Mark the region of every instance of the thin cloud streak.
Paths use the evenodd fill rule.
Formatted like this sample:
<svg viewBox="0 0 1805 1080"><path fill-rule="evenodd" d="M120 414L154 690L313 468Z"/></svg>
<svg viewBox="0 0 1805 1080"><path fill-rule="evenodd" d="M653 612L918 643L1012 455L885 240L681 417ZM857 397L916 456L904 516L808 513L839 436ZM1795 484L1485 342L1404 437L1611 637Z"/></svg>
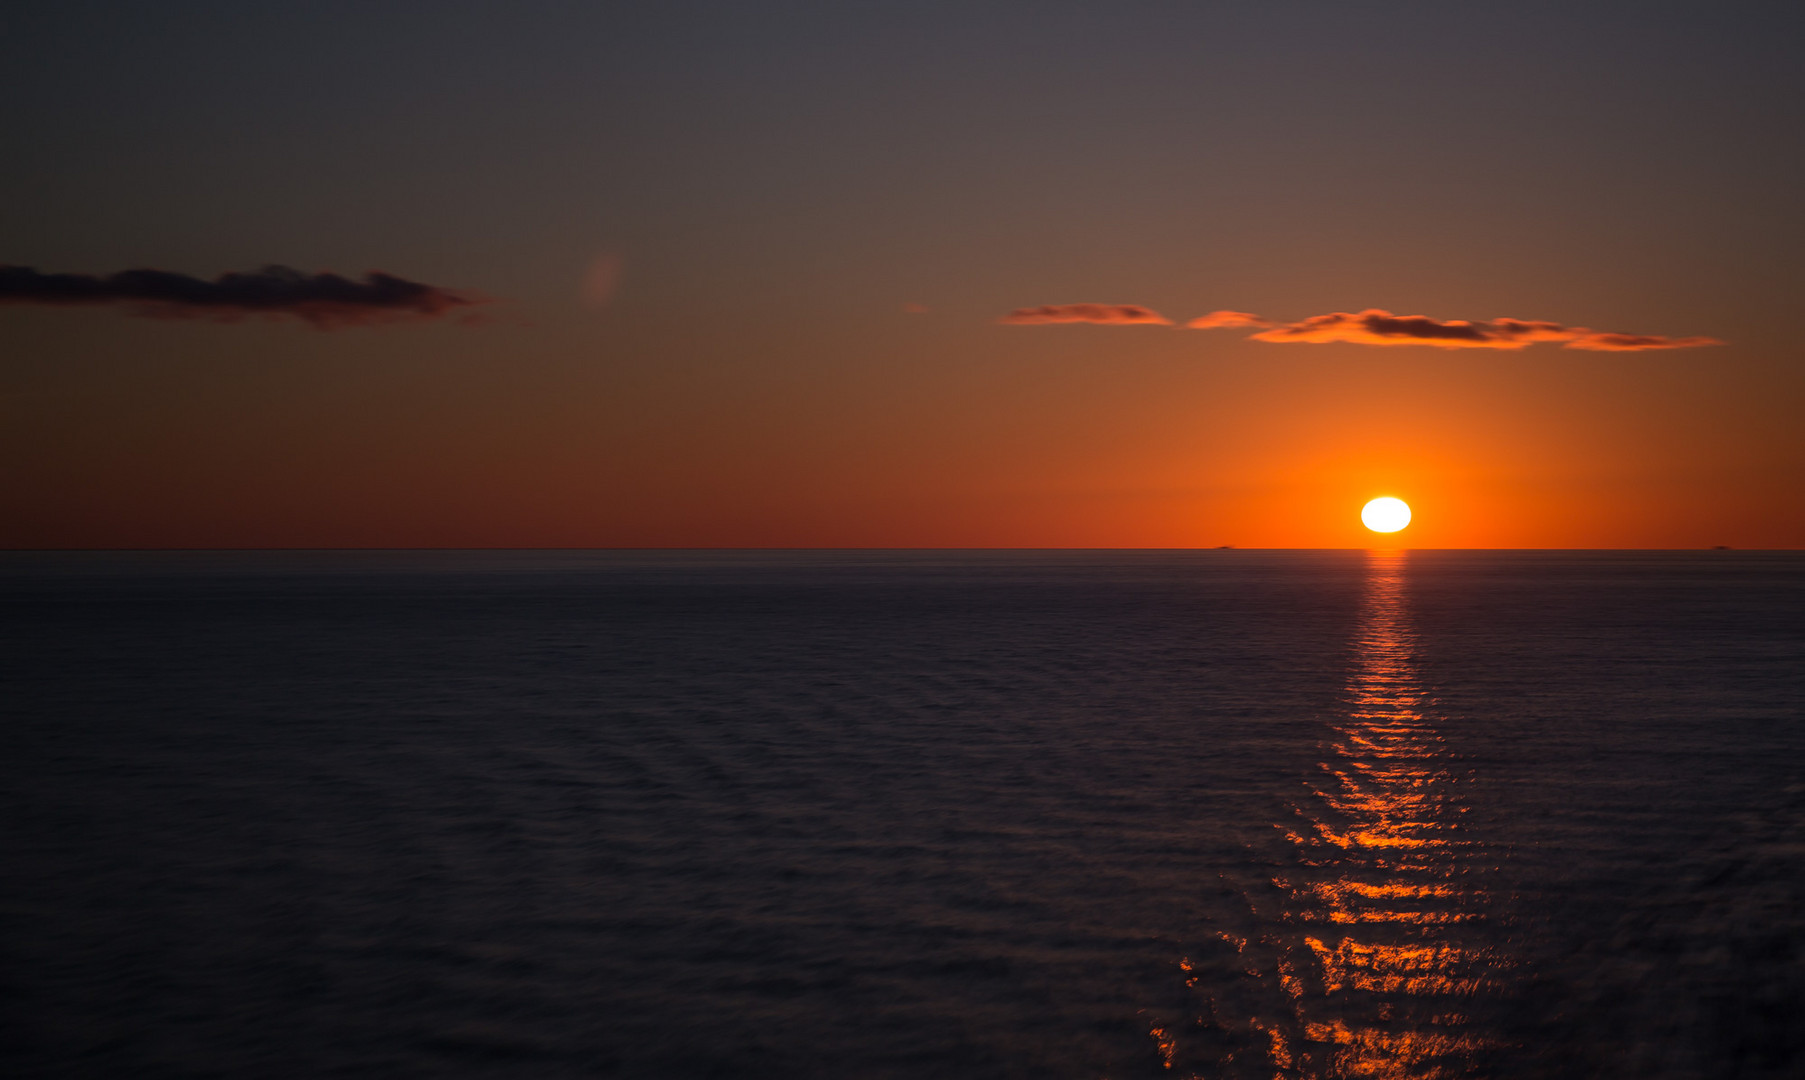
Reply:
<svg viewBox="0 0 1805 1080"><path fill-rule="evenodd" d="M1245 311L1217 310L1184 323L1190 329L1263 328L1248 338L1269 343L1335 343L1380 346L1424 346L1447 349L1520 350L1538 342L1559 343L1563 348L1588 351L1623 352L1687 348L1724 344L1721 340L1704 336L1676 337L1600 331L1548 321L1499 318L1487 321L1439 320L1424 315L1399 315L1377 308L1354 313L1334 312L1282 324ZM1017 309L997 321L1006 325L1035 325L1085 323L1112 325L1173 325L1171 321L1151 309L1137 305L1113 304L1069 304Z"/></svg>
<svg viewBox="0 0 1805 1080"><path fill-rule="evenodd" d="M1077 303L1016 309L998 320L1003 325L1095 324L1100 325L1172 325L1172 321L1152 309L1137 305L1090 303Z"/></svg>
<svg viewBox="0 0 1805 1080"><path fill-rule="evenodd" d="M44 274L31 267L0 265L0 302L60 306L123 304L142 317L234 322L250 316L295 317L323 329L407 320L434 319L489 302L487 297L416 282L374 271L359 282L333 273L308 274L276 264L251 272L226 273L211 281L165 270L133 269L105 276L82 274Z"/></svg>
<svg viewBox="0 0 1805 1080"><path fill-rule="evenodd" d="M1501 318L1488 321L1439 320L1419 315L1398 316L1382 309L1368 309L1359 313L1336 312L1276 326L1249 336L1254 340L1281 343L1344 343L1386 346L1425 346L1449 349L1464 348L1519 350L1538 342L1559 342L1565 348L1592 351L1637 351L1696 347L1723 343L1710 337L1672 337L1605 332L1551 322Z"/></svg>
<svg viewBox="0 0 1805 1080"><path fill-rule="evenodd" d="M1564 348L1592 351L1640 351L1697 347L1724 344L1721 340L1703 336L1676 338L1658 336L1615 333L1589 333L1566 344Z"/></svg>

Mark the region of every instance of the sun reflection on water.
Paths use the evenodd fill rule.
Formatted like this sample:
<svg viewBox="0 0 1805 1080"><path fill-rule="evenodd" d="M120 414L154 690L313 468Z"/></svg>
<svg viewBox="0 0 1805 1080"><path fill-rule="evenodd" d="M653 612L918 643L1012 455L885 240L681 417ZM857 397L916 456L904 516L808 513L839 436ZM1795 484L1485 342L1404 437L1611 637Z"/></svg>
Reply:
<svg viewBox="0 0 1805 1080"><path fill-rule="evenodd" d="M1369 554L1367 594L1349 682L1347 716L1335 725L1314 806L1298 807L1306 827L1287 831L1302 865L1297 881L1274 881L1288 899L1286 919L1310 928L1302 936L1311 956L1307 977L1292 978L1294 1015L1304 1035L1290 1061L1274 1063L1308 1076L1432 1077L1469 1074L1489 1040L1469 1022L1467 1002L1496 988L1507 966L1497 951L1464 931L1490 916L1490 896L1471 881L1485 855L1462 831L1464 776L1452 769L1413 662L1414 641L1404 590L1405 553Z"/></svg>
<svg viewBox="0 0 1805 1080"><path fill-rule="evenodd" d="M1245 1031L1243 1047L1264 1053L1267 1077L1288 1078L1368 1077L1399 1080L1481 1075L1498 1039L1475 1019L1505 989L1513 968L1500 943L1496 898L1484 884L1497 852L1464 829L1470 778L1451 758L1414 662L1415 643L1405 595L1405 552L1373 552L1368 555L1366 594L1346 689L1346 709L1329 722L1320 769L1283 832L1281 870L1246 895L1255 921L1246 936L1219 934L1234 950L1245 989L1234 1007L1206 996L1203 1025ZM1233 1075L1251 1075L1244 1050L1217 1059Z"/></svg>
<svg viewBox="0 0 1805 1080"><path fill-rule="evenodd" d="M1464 931L1491 915L1491 897L1471 881L1486 855L1462 830L1464 776L1452 768L1413 662L1414 641L1405 596L1406 553L1369 553L1367 593L1350 676L1346 717L1334 724L1315 801L1298 808L1303 827L1286 831L1301 864L1294 880L1274 880L1286 899L1285 921L1301 925L1310 960L1286 983L1302 1038L1278 1066L1302 1076L1435 1077L1469 1074L1490 1040L1469 1021L1468 1001L1497 989L1507 965L1495 949Z"/></svg>

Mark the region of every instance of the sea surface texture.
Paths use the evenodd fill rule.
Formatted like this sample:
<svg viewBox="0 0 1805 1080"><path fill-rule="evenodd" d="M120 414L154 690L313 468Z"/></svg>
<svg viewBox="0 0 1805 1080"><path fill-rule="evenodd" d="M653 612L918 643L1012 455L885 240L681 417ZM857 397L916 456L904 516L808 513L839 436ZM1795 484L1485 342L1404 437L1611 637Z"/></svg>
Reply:
<svg viewBox="0 0 1805 1080"><path fill-rule="evenodd" d="M11 1077L1058 1078L1798 1077L1805 1074L1805 556L1796 553L1204 552L1074 553L233 553L0 554L0 1074Z"/></svg>

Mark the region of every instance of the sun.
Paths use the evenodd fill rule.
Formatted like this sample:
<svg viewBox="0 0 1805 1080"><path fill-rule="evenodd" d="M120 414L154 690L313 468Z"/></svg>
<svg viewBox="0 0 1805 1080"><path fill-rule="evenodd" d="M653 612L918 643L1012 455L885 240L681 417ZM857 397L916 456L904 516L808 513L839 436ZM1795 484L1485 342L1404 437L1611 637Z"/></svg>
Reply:
<svg viewBox="0 0 1805 1080"><path fill-rule="evenodd" d="M1361 519L1368 529L1381 533L1394 533L1406 527L1411 521L1411 511L1408 505L1401 500L1393 497L1379 497L1366 503L1361 512Z"/></svg>

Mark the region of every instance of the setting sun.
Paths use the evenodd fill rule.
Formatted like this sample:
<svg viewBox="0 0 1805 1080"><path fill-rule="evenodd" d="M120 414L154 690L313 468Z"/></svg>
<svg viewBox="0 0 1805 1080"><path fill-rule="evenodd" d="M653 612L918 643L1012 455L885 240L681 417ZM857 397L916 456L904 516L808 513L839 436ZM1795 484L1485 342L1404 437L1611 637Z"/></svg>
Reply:
<svg viewBox="0 0 1805 1080"><path fill-rule="evenodd" d="M1385 533L1394 533L1406 527L1411 522L1411 511L1408 505L1399 499L1391 497L1380 497L1366 503L1361 512L1361 518L1366 527L1374 532Z"/></svg>

